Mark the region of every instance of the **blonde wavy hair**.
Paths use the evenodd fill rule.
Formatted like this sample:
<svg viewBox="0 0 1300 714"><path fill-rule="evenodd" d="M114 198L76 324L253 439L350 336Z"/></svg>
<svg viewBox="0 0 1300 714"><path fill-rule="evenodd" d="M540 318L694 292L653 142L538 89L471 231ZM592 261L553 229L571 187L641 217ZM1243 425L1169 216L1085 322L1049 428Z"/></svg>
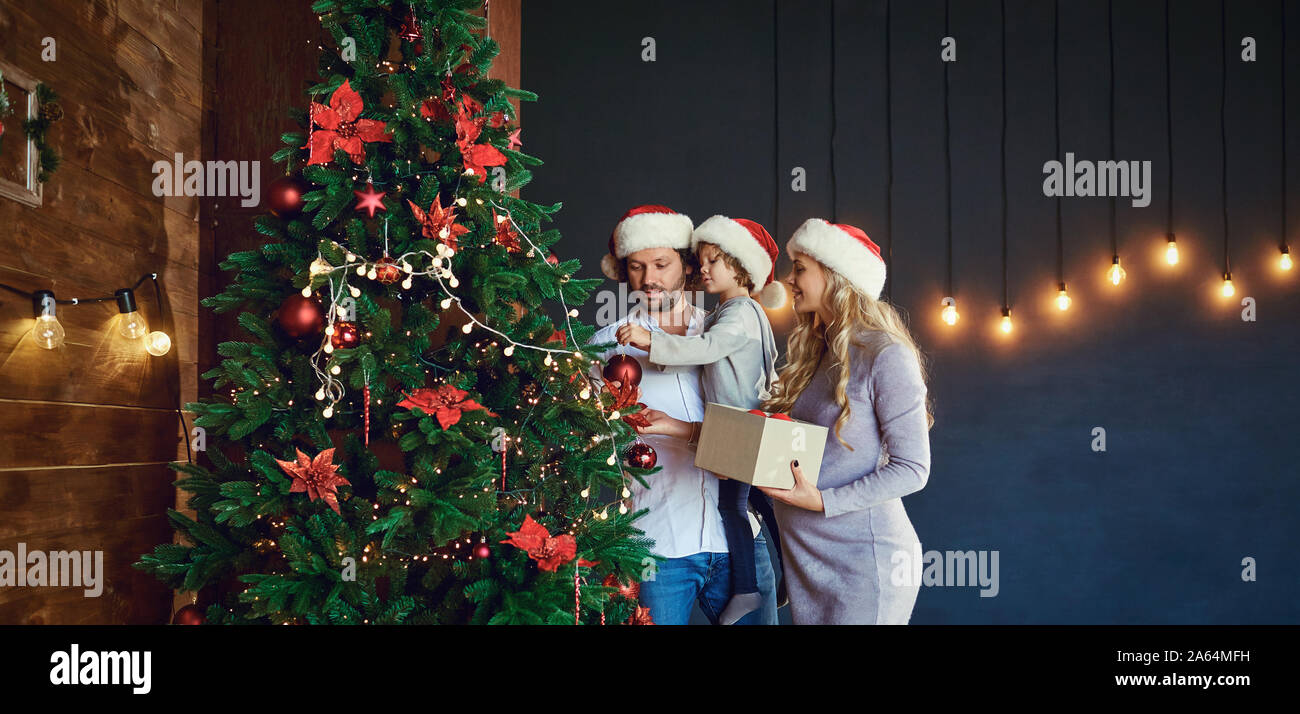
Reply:
<svg viewBox="0 0 1300 714"><path fill-rule="evenodd" d="M923 383L928 383L926 360L897 310L887 302L874 299L862 292L837 272L819 263L825 275L825 288L823 299L835 317L829 324L823 324L816 312L797 314L797 324L789 337L786 358L771 397L761 407L768 412L788 412L814 376L823 354L829 350L839 368L839 376L834 391L835 399L841 410L834 426L835 437L849 450L854 450L840 435L841 428L849 421L851 410L847 393L850 381L851 345L867 346L855 338L864 329L883 331L912 350L917 357ZM928 429L934 426L932 402L928 389L925 402Z"/></svg>

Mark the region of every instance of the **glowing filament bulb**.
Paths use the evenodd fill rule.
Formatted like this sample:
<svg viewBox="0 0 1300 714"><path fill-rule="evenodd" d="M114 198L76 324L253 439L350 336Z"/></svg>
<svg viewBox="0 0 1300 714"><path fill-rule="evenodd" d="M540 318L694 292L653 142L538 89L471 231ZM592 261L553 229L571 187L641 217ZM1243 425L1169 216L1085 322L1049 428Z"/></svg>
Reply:
<svg viewBox="0 0 1300 714"><path fill-rule="evenodd" d="M1282 270L1291 270L1293 263L1287 247L1283 247L1281 255L1279 265Z"/></svg>
<svg viewBox="0 0 1300 714"><path fill-rule="evenodd" d="M514 347L515 346L511 345L506 347L503 351L503 355L509 357L514 353Z"/></svg>
<svg viewBox="0 0 1300 714"><path fill-rule="evenodd" d="M947 297L941 302L944 306L941 315L945 323L949 325L955 325L959 318L959 314L955 306L955 299L951 297Z"/></svg>
<svg viewBox="0 0 1300 714"><path fill-rule="evenodd" d="M1107 274L1108 278L1113 285L1118 286L1124 279L1126 275L1126 271L1120 266L1120 259L1117 255L1113 257L1113 263Z"/></svg>
<svg viewBox="0 0 1300 714"><path fill-rule="evenodd" d="M1058 291L1058 295L1056 299L1056 303L1059 310L1064 311L1068 310L1071 303L1071 300L1063 283Z"/></svg>
<svg viewBox="0 0 1300 714"><path fill-rule="evenodd" d="M1235 291L1231 278L1230 273L1225 273L1223 286L1222 287L1222 293L1224 297L1230 297L1234 295Z"/></svg>
<svg viewBox="0 0 1300 714"><path fill-rule="evenodd" d="M1179 262L1179 252L1177 246L1176 241L1171 237L1167 244L1165 256L1168 264L1175 265Z"/></svg>
<svg viewBox="0 0 1300 714"><path fill-rule="evenodd" d="M1003 333L1010 333L1012 330L1012 322L1009 313L1009 308L1004 308L1002 314L1000 328Z"/></svg>

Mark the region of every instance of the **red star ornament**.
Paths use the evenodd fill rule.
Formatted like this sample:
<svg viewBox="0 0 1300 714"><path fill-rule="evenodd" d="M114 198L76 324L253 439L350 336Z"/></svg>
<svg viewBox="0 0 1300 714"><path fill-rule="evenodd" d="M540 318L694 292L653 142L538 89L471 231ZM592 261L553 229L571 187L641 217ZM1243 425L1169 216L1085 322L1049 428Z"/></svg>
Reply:
<svg viewBox="0 0 1300 714"><path fill-rule="evenodd" d="M336 489L340 485L350 485L349 481L337 473L339 466L331 462L335 449L329 448L318 453L314 458L309 458L302 450L295 449L297 455L296 462L284 461L276 459L277 463L285 473L293 478L290 493L306 492L312 502L322 498L336 513L340 513Z"/></svg>
<svg viewBox="0 0 1300 714"><path fill-rule="evenodd" d="M520 138L521 128L516 128L509 136L509 141L508 148L511 150L517 150L522 147L522 142Z"/></svg>
<svg viewBox="0 0 1300 714"><path fill-rule="evenodd" d="M374 190L373 184L368 182L365 191L354 191L354 195L359 199L354 209L360 211L364 210L368 212L368 217L373 218L376 211L386 210L386 206L383 202L386 192Z"/></svg>
<svg viewBox="0 0 1300 714"><path fill-rule="evenodd" d="M486 411L488 415L494 417L499 416L473 400L467 398L469 393L451 385L445 384L435 388L420 388L406 395L406 399L398 402L397 406L409 409L418 408L424 412L435 416L444 430L460 421L463 411L480 410Z"/></svg>

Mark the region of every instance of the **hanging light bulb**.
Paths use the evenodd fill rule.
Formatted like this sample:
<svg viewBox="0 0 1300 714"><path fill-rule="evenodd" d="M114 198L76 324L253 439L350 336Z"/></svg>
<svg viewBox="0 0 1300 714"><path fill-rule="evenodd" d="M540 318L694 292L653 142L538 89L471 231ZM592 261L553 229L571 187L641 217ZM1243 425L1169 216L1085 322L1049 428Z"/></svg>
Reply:
<svg viewBox="0 0 1300 714"><path fill-rule="evenodd" d="M1000 327L1003 333L1010 333L1012 330L1012 323L1008 307L1004 307L1002 310L1002 315Z"/></svg>
<svg viewBox="0 0 1300 714"><path fill-rule="evenodd" d="M45 349L56 349L64 343L65 331L56 318L56 301L53 292L48 290L35 291L33 301L35 316L35 324L32 331L33 338L37 345Z"/></svg>
<svg viewBox="0 0 1300 714"><path fill-rule="evenodd" d="M1165 255L1167 263L1171 265L1176 265L1179 261L1179 253L1174 234L1170 233L1168 236L1168 241Z"/></svg>
<svg viewBox="0 0 1300 714"><path fill-rule="evenodd" d="M944 321L950 326L955 324L959 318L959 314L955 306L955 298L951 297L945 297L941 302L944 307L941 314Z"/></svg>
<svg viewBox="0 0 1300 714"><path fill-rule="evenodd" d="M1224 282L1222 288L1222 295L1225 297L1230 297L1234 295L1235 289L1232 283L1230 272L1225 272L1224 277Z"/></svg>
<svg viewBox="0 0 1300 714"><path fill-rule="evenodd" d="M1291 270L1293 262L1289 254L1288 246L1283 246L1281 250L1281 255L1279 265L1282 270Z"/></svg>
<svg viewBox="0 0 1300 714"><path fill-rule="evenodd" d="M309 273L311 276L315 276L327 273L331 271L333 267L321 257L317 257L309 266Z"/></svg>
<svg viewBox="0 0 1300 714"><path fill-rule="evenodd" d="M1071 303L1071 298L1068 296L1065 284L1066 283L1062 282L1059 285L1058 295L1056 299L1056 303L1059 310L1064 311L1068 310Z"/></svg>
<svg viewBox="0 0 1300 714"><path fill-rule="evenodd" d="M171 347L171 339L164 331L153 331L148 334L145 339L145 348L148 354L155 356L162 356L168 353Z"/></svg>
<svg viewBox="0 0 1300 714"><path fill-rule="evenodd" d="M1107 277L1113 285L1118 286L1124 279L1126 275L1126 271L1120 266L1120 259L1118 255L1114 255L1112 267L1108 271Z"/></svg>
<svg viewBox="0 0 1300 714"><path fill-rule="evenodd" d="M118 327L120 334L129 339L137 339L144 336L148 333L148 328L142 315L138 312L133 291L128 288L116 290L115 296L120 313Z"/></svg>

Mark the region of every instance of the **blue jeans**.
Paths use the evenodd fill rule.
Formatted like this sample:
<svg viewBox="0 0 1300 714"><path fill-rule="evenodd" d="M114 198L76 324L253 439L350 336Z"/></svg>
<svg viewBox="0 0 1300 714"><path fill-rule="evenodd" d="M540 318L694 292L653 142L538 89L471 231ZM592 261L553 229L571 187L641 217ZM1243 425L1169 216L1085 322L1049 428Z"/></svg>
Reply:
<svg viewBox="0 0 1300 714"><path fill-rule="evenodd" d="M640 600L642 605L649 608L652 620L657 624L685 625L690 623L693 607L697 603L710 623L717 624L719 616L731 596L730 558L727 553L704 552L658 562L658 571L640 584ZM737 625L777 625L777 611L775 593L775 579L764 531L753 539L758 587L764 601L760 609L749 613L738 621Z"/></svg>

